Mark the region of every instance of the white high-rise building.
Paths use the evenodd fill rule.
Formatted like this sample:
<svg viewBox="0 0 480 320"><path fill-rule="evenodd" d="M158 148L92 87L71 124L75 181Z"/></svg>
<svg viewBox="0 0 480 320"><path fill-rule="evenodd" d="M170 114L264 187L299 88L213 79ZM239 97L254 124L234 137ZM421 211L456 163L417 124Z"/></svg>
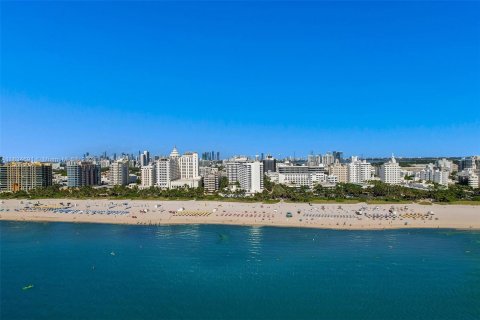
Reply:
<svg viewBox="0 0 480 320"><path fill-rule="evenodd" d="M161 188L181 188L187 186L193 188L199 187L201 184L201 178L199 175L199 163L198 154L195 152L188 152L181 156L175 146L168 158L161 158L157 160L155 165L156 169L156 185Z"/></svg>
<svg viewBox="0 0 480 320"><path fill-rule="evenodd" d="M263 163L259 161L253 162L248 162L241 165L238 172L238 180L240 184L241 189L245 190L247 194L248 193L257 193L263 191Z"/></svg>
<svg viewBox="0 0 480 320"><path fill-rule="evenodd" d="M170 188L172 180L176 180L179 179L179 171L177 165L177 159L173 158L161 158L156 161L155 165L156 177L156 185L161 188Z"/></svg>
<svg viewBox="0 0 480 320"><path fill-rule="evenodd" d="M434 173L433 181L441 185L448 186L449 171L445 170L435 170Z"/></svg>
<svg viewBox="0 0 480 320"><path fill-rule="evenodd" d="M126 185L128 184L129 176L128 164L128 160L124 160L122 159L112 163L110 166L109 173L109 179L110 185Z"/></svg>
<svg viewBox="0 0 480 320"><path fill-rule="evenodd" d="M421 180L428 181L432 181L439 184L446 186L448 185L449 172L446 168L444 169L435 169L434 165L431 163L426 165L426 167L417 173L416 177L420 179Z"/></svg>
<svg viewBox="0 0 480 320"><path fill-rule="evenodd" d="M390 161L387 162L382 165L380 169L380 178L382 182L389 184L399 184L401 181L401 176L400 172L401 170L399 165L393 156L392 156Z"/></svg>
<svg viewBox="0 0 480 320"><path fill-rule="evenodd" d="M146 165L148 166L143 166L141 169L141 187L143 188L147 188L155 186L156 182L156 166L154 165Z"/></svg>
<svg viewBox="0 0 480 320"><path fill-rule="evenodd" d="M227 174L227 178L230 184L232 184L238 181L239 181L238 174L239 170L242 165L248 161L249 160L245 157L235 157L224 163L226 164L225 165Z"/></svg>
<svg viewBox="0 0 480 320"><path fill-rule="evenodd" d="M359 161L358 157L352 156L351 162L347 165L348 167L348 183L364 183L371 180L371 164L365 161L367 160Z"/></svg>
<svg viewBox="0 0 480 320"><path fill-rule="evenodd" d="M198 154L195 152L188 152L184 154L179 158L180 176L181 179L195 179L199 177L199 163Z"/></svg>

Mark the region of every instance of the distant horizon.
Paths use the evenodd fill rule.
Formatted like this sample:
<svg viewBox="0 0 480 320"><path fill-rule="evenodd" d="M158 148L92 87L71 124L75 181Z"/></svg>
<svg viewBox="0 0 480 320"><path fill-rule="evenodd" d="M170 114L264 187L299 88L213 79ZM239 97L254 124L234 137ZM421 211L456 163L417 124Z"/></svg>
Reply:
<svg viewBox="0 0 480 320"><path fill-rule="evenodd" d="M69 160L82 160L86 152L84 154L69 156L7 156L0 154L4 161L30 161L50 162L54 160L68 161ZM393 156L397 159L417 159L440 158L462 158L476 156L480 156L480 153L475 154L475 153L470 154L449 156L443 155L430 155L418 156L398 155L394 153ZM310 154L295 154L287 155L279 154L282 156L263 152L264 158L271 156L278 160L293 158L297 160L306 159ZM354 156L356 156L362 159L389 159L393 154L374 156L367 155L349 154L345 155L345 152L342 159L347 160ZM220 161L232 158L238 156L244 156L252 159L256 157L261 158L261 153L251 155L241 153L229 155L223 155L220 151ZM138 150L135 152L114 152L106 154L108 158L112 158L116 153L117 159L123 155L133 156L138 157ZM159 156L160 157L168 156L171 151L158 153L148 149L140 150L141 154L144 151L148 151L151 157ZM194 152L198 153L200 161L203 152L209 152L213 151L218 152L215 150L205 151L189 150L183 150L178 147L180 154L187 152ZM87 157L93 157L97 158L103 156L103 152L97 153L91 153L90 151ZM314 153L313 155L323 155L337 150L332 150L327 152Z"/></svg>
<svg viewBox="0 0 480 320"><path fill-rule="evenodd" d="M480 2L327 2L1 2L0 153L5 156L78 156L88 151L94 153L151 149L153 153L168 153L171 145L199 152L214 150L225 156L240 154L305 155L341 149L347 155L382 157L392 154L414 157L436 154L447 157L480 153L478 134L480 128Z"/></svg>

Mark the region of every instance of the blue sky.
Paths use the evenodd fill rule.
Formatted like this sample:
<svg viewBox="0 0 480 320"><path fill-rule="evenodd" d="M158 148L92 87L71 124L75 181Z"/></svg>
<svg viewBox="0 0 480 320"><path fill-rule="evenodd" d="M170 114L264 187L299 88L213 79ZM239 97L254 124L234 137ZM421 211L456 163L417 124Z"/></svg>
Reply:
<svg viewBox="0 0 480 320"><path fill-rule="evenodd" d="M342 150L347 155L386 156L392 153L402 156L446 156L480 154L480 2L115 2L1 2L1 156L75 156L88 152L135 152L146 149L156 154L166 154L175 143L181 151L220 151L223 155L271 153L277 156L323 153L329 150Z"/></svg>

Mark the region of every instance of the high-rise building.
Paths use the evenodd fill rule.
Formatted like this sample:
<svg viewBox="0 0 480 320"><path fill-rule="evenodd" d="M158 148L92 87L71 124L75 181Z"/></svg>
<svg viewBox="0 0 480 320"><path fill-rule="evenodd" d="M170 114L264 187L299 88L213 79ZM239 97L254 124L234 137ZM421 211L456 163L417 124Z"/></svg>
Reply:
<svg viewBox="0 0 480 320"><path fill-rule="evenodd" d="M349 169L348 171L348 166L340 163L339 162L337 159L336 161L333 165L329 166L329 175L331 176L335 176L336 178L337 179L331 178L331 181L335 181L341 183L347 183L348 181L348 175Z"/></svg>
<svg viewBox="0 0 480 320"><path fill-rule="evenodd" d="M371 180L371 164L364 160L362 161L357 158L359 157L352 156L351 162L347 164L348 170L348 183L364 183Z"/></svg>
<svg viewBox="0 0 480 320"><path fill-rule="evenodd" d="M436 161L436 165L438 169L451 172L453 171L453 162L448 160L444 158Z"/></svg>
<svg viewBox="0 0 480 320"><path fill-rule="evenodd" d="M37 188L52 186L52 165L38 162L10 162L0 166L0 191L21 191L19 190L28 191Z"/></svg>
<svg viewBox="0 0 480 320"><path fill-rule="evenodd" d="M439 184L447 186L448 185L449 171L446 169L436 169L432 163L430 163L423 169L416 174L417 178L421 180L427 181L431 181Z"/></svg>
<svg viewBox="0 0 480 320"><path fill-rule="evenodd" d="M479 175L476 174L474 169L470 168L462 171L457 174L458 183L468 185L473 188L478 188L479 186Z"/></svg>
<svg viewBox="0 0 480 320"><path fill-rule="evenodd" d="M399 164L397 162L393 156L392 156L390 160L382 165L380 168L380 178L382 182L389 184L399 184L401 181L401 172Z"/></svg>
<svg viewBox="0 0 480 320"><path fill-rule="evenodd" d="M170 184L172 180L175 180L179 178L177 163L176 159L168 158L161 158L156 161L155 167L156 165L156 185L161 188L170 188Z"/></svg>
<svg viewBox="0 0 480 320"><path fill-rule="evenodd" d="M114 162L110 165L109 175L109 179L110 185L127 185L129 181L129 175L128 160L125 160L121 159Z"/></svg>
<svg viewBox="0 0 480 320"><path fill-rule="evenodd" d="M140 167L142 167L146 166L150 164L150 155L149 151L144 151L143 153L139 155L139 163Z"/></svg>
<svg viewBox="0 0 480 320"><path fill-rule="evenodd" d="M187 152L183 154L183 155L179 157L180 177L182 179L195 179L199 177L199 173L198 175L199 169L199 163L198 154L195 152Z"/></svg>
<svg viewBox="0 0 480 320"><path fill-rule="evenodd" d="M143 188L147 188L155 186L156 182L156 166L154 165L146 165L148 166L143 166L141 169L141 187Z"/></svg>
<svg viewBox="0 0 480 320"><path fill-rule="evenodd" d="M342 163L343 159L343 152L339 151L333 151L333 153L334 161L338 161L338 162Z"/></svg>
<svg viewBox="0 0 480 320"><path fill-rule="evenodd" d="M101 166L90 161L68 161L66 166L67 172L67 187L77 187L97 185L101 185Z"/></svg>
<svg viewBox="0 0 480 320"><path fill-rule="evenodd" d="M264 187L263 184L263 163L259 161L250 162L244 163L240 166L238 173L238 177L241 189L245 190L246 192L251 194L254 193L262 192Z"/></svg>
<svg viewBox="0 0 480 320"><path fill-rule="evenodd" d="M476 157L472 156L473 157L466 157L461 159L459 163L459 171L462 171L470 169L476 169Z"/></svg>
<svg viewBox="0 0 480 320"><path fill-rule="evenodd" d="M235 181L239 181L238 172L241 166L249 160L245 157L235 157L224 163L226 164L225 165L227 174L227 178L230 184L237 182Z"/></svg>
<svg viewBox="0 0 480 320"><path fill-rule="evenodd" d="M156 185L161 188L180 188L186 186L194 188L199 187L201 183L201 178L199 175L199 163L198 154L195 152L188 152L181 156L175 146L168 158L159 158L156 162Z"/></svg>
<svg viewBox="0 0 480 320"><path fill-rule="evenodd" d="M219 176L218 172L210 172L203 177L203 185L206 192L211 193L218 191L219 187Z"/></svg>
<svg viewBox="0 0 480 320"><path fill-rule="evenodd" d="M322 156L322 163L324 166L328 166L334 163L335 160L333 155L330 153L326 153L326 154Z"/></svg>
<svg viewBox="0 0 480 320"><path fill-rule="evenodd" d="M272 157L274 156L268 155L267 156L267 157L263 159L263 167L264 173L271 172L275 172L276 170L276 159Z"/></svg>
<svg viewBox="0 0 480 320"><path fill-rule="evenodd" d="M301 166L289 164L280 164L277 166L278 176L278 182L282 184L300 187L301 186L305 186L310 188L319 183L325 182L326 177L325 174L325 168L323 165L315 166Z"/></svg>

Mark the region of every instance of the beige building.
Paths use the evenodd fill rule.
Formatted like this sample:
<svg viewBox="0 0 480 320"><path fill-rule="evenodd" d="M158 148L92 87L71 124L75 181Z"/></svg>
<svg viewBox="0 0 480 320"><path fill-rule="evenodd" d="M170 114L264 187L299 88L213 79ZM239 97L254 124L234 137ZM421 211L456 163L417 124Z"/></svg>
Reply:
<svg viewBox="0 0 480 320"><path fill-rule="evenodd" d="M218 172L212 172L210 173L205 175L203 179L203 183L205 191L209 193L213 193L219 190L219 176Z"/></svg>
<svg viewBox="0 0 480 320"><path fill-rule="evenodd" d="M149 188L155 186L156 182L156 166L154 165L149 165L145 166L141 166L141 187L144 188Z"/></svg>
<svg viewBox="0 0 480 320"><path fill-rule="evenodd" d="M127 185L129 182L129 169L128 171L129 162L126 160L118 160L110 165L109 176L109 184L112 185Z"/></svg>
<svg viewBox="0 0 480 320"><path fill-rule="evenodd" d="M345 165L340 164L337 160L335 163L330 166L329 167L329 175L337 177L338 178L334 180L337 182L342 183L347 183L348 181L348 167Z"/></svg>
<svg viewBox="0 0 480 320"><path fill-rule="evenodd" d="M4 165L0 166L0 191L18 191L22 190L27 191L37 188L52 186L52 169L51 165L38 162L11 162Z"/></svg>

